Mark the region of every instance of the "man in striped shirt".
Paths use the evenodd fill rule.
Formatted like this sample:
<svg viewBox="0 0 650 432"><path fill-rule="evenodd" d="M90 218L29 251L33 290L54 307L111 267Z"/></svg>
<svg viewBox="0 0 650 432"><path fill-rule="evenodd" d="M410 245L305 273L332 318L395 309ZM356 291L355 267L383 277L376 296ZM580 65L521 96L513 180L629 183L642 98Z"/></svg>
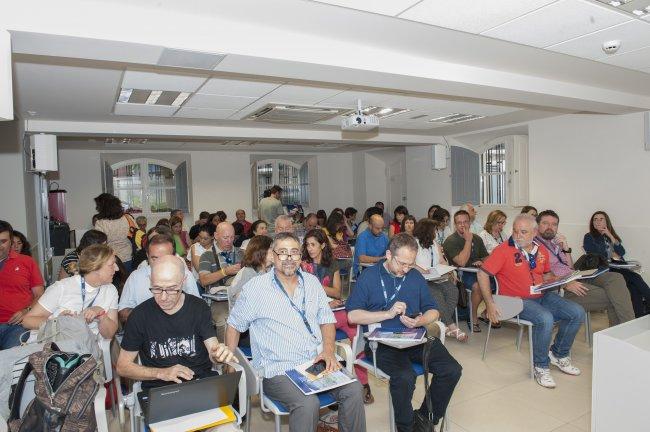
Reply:
<svg viewBox="0 0 650 432"><path fill-rule="evenodd" d="M342 368L335 357L335 318L329 307L327 297L318 279L314 276L299 270L301 256L300 243L292 233L278 233L272 245L274 257L274 269L249 281L243 288L241 293L230 313L226 335L226 344L233 350L237 347L241 333L250 330L253 367L263 370L265 394L288 407L290 411L289 422L291 432L316 431L319 411L319 402L316 395L305 395L290 381L284 372L309 361L324 361L328 370L332 371ZM365 416L361 385L356 381L329 391L339 403L338 427L341 432L362 432L366 430Z"/></svg>

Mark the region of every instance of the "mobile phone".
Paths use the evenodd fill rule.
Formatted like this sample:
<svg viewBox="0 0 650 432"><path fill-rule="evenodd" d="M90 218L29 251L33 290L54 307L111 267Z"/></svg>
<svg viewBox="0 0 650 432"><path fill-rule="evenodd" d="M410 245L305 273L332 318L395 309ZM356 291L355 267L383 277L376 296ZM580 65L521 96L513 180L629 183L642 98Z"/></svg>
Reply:
<svg viewBox="0 0 650 432"><path fill-rule="evenodd" d="M419 315L420 316L419 312L418 314L411 314L405 315L408 317L412 319L416 319Z"/></svg>
<svg viewBox="0 0 650 432"><path fill-rule="evenodd" d="M326 364L324 360L320 360L312 365L312 366L308 367L305 371L311 374L316 376L323 372L326 368Z"/></svg>

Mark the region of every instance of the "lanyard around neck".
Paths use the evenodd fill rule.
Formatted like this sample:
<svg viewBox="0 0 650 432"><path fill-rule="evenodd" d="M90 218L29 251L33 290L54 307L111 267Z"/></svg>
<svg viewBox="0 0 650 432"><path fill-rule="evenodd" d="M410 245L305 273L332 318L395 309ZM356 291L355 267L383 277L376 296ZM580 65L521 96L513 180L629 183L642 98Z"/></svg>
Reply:
<svg viewBox="0 0 650 432"><path fill-rule="evenodd" d="M81 291L82 305L81 310L83 311L84 309L92 307L99 293L99 288L98 288L94 298L91 301L87 307L85 307L86 289L85 277L80 277L81 284Z"/></svg>
<svg viewBox="0 0 650 432"><path fill-rule="evenodd" d="M383 277L380 270L380 282L382 287L385 304L384 308L388 311L388 304L393 302L399 293L402 287L404 281L406 277L406 275L401 278L399 285L395 288L395 282L396 276L393 280L394 289L395 291L389 299L388 297Z"/></svg>
<svg viewBox="0 0 650 432"><path fill-rule="evenodd" d="M278 278L276 274L273 275L275 284L281 291L286 297L292 307L300 316L306 328L310 334L315 340L317 337L313 331L311 326L308 321L306 315L306 289L304 289L304 279L301 273L298 271L299 282L299 286L303 286L302 308L298 308L298 307L292 300L285 289L281 282Z"/></svg>

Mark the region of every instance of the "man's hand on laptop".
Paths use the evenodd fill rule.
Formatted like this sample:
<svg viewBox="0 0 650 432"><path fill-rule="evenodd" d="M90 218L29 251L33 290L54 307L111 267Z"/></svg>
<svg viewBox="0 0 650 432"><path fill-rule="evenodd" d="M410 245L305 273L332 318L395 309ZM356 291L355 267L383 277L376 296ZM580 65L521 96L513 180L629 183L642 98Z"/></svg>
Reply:
<svg viewBox="0 0 650 432"><path fill-rule="evenodd" d="M188 381L194 378L194 372L190 368L180 365L176 365L166 368L159 369L157 378L164 381L169 381L177 383L181 383L184 381Z"/></svg>
<svg viewBox="0 0 650 432"><path fill-rule="evenodd" d="M218 343L220 344L213 345L210 350L209 355L211 360L215 363L220 363L233 362L238 363L238 359L234 355L227 347L224 343Z"/></svg>

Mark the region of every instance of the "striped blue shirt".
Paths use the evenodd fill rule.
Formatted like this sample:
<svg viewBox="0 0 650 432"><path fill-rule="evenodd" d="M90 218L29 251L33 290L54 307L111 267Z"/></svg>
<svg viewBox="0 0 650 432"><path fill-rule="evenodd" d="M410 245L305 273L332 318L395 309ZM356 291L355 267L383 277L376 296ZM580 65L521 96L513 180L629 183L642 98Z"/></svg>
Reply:
<svg viewBox="0 0 650 432"><path fill-rule="evenodd" d="M309 331L298 311L293 308L288 298L274 281L274 269L264 274L256 277L245 284L228 318L228 324L240 332L250 330L253 367L262 370L265 378L272 378L314 358L323 340L319 325L335 323L335 318L329 306L327 297L319 280L313 275L300 271L302 278L291 299L298 308L302 309L304 296L305 314L313 335Z"/></svg>

